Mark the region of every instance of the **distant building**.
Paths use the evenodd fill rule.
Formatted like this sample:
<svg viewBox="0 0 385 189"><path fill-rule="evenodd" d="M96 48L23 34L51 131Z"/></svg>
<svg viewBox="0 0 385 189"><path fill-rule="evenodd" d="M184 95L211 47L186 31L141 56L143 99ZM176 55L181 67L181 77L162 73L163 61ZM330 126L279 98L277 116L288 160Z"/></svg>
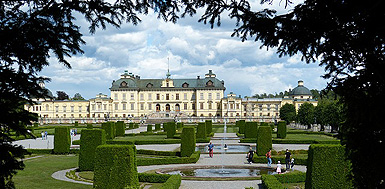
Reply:
<svg viewBox="0 0 385 189"><path fill-rule="evenodd" d="M303 85L303 81L298 81L298 86L289 92L289 96L282 98L266 98L262 99L252 98L242 98L231 91L227 96L224 96L225 87L223 80L219 80L210 69L203 79L199 76L193 79L173 79L168 72L165 79L142 79L138 76L125 71L118 80L112 82L110 89L111 93L111 97L100 93L94 98L87 100L54 100L52 93L42 84L40 85L43 89L48 91L50 98L44 99L33 99L38 103L34 105L25 104L25 109L38 114L42 121L46 123L55 122L72 122L76 120L84 122L100 122L106 120L121 120L161 118L177 118L183 121L187 119L192 120L192 118L216 119L224 117L228 117L234 120L243 119L248 119L251 121L265 121L272 122L279 119L279 110L285 103L294 104L297 110L305 102L311 103L317 106L317 101L313 100L310 90Z"/></svg>

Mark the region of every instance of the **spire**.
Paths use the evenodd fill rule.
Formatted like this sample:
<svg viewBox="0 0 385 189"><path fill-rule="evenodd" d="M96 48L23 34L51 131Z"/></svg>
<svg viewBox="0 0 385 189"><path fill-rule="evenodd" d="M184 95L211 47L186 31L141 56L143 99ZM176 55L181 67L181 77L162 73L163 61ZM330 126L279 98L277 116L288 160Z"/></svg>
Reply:
<svg viewBox="0 0 385 189"><path fill-rule="evenodd" d="M166 76L168 80L171 75L169 71L169 56L168 59L168 68Z"/></svg>

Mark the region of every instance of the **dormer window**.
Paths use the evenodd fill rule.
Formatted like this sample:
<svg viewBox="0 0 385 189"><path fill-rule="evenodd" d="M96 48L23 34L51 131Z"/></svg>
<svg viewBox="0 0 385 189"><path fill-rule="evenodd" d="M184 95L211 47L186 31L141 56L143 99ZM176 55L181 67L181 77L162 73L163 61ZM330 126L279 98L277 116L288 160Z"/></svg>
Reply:
<svg viewBox="0 0 385 189"><path fill-rule="evenodd" d="M185 88L189 87L189 84L185 82L185 83L182 84L182 87Z"/></svg>
<svg viewBox="0 0 385 189"><path fill-rule="evenodd" d="M153 84L151 83L149 83L145 86L148 88L152 88L153 86Z"/></svg>
<svg viewBox="0 0 385 189"><path fill-rule="evenodd" d="M207 87L213 87L214 86L212 81L210 79L206 84Z"/></svg>
<svg viewBox="0 0 385 189"><path fill-rule="evenodd" d="M120 87L127 87L127 82L123 81L122 83L121 81Z"/></svg>

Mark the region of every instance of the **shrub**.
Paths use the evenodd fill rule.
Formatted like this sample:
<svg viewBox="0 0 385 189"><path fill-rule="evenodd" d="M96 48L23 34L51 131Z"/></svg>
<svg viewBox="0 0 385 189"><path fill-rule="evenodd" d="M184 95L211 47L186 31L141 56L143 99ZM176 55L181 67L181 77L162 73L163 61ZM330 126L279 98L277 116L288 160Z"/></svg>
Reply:
<svg viewBox="0 0 385 189"><path fill-rule="evenodd" d="M197 129L197 133L196 138L204 138L205 140L206 136L206 127L205 123L198 123Z"/></svg>
<svg viewBox="0 0 385 189"><path fill-rule="evenodd" d="M124 136L125 132L126 123L125 125L124 121L117 121L115 125L116 129L116 136Z"/></svg>
<svg viewBox="0 0 385 189"><path fill-rule="evenodd" d="M136 149L134 145L99 145L96 150L96 155L94 173L94 188L126 188L124 187L133 188L139 188L139 183L137 170L136 157Z"/></svg>
<svg viewBox="0 0 385 189"><path fill-rule="evenodd" d="M147 127L147 132L152 132L152 127L153 125L152 124L148 124Z"/></svg>
<svg viewBox="0 0 385 189"><path fill-rule="evenodd" d="M110 126L111 125L113 133L113 137L114 139L117 135L116 134L116 127L115 122L109 122Z"/></svg>
<svg viewBox="0 0 385 189"><path fill-rule="evenodd" d="M70 136L69 127L57 127L55 128L54 147L54 153L57 154L64 154L69 153L71 144L71 140Z"/></svg>
<svg viewBox="0 0 385 189"><path fill-rule="evenodd" d="M97 147L97 146L102 145L106 143L106 140L105 131L101 129L83 129L82 131L80 143L79 165L79 169L82 171L90 171L94 169L95 155L95 151Z"/></svg>
<svg viewBox="0 0 385 189"><path fill-rule="evenodd" d="M268 189L284 189L283 185L282 185L274 175L264 174L261 176L262 184L263 188Z"/></svg>
<svg viewBox="0 0 385 189"><path fill-rule="evenodd" d="M245 124L245 128L244 135L245 133L245 138L257 138L257 131L258 127L256 122L246 122Z"/></svg>
<svg viewBox="0 0 385 189"><path fill-rule="evenodd" d="M286 138L287 130L286 126L286 122L284 121L280 121L278 122L277 131L277 138L282 138L282 139Z"/></svg>
<svg viewBox="0 0 385 189"><path fill-rule="evenodd" d="M167 156L180 156L180 152L176 151L158 151L152 150L138 149L137 152L137 154L143 154L152 155Z"/></svg>
<svg viewBox="0 0 385 189"><path fill-rule="evenodd" d="M257 148L257 154L261 156L263 155L271 149L272 149L272 137L271 128L268 126L260 126L258 129L257 140L256 144Z"/></svg>
<svg viewBox="0 0 385 189"><path fill-rule="evenodd" d="M79 126L79 125L78 121L75 121L74 126L75 128Z"/></svg>
<svg viewBox="0 0 385 189"><path fill-rule="evenodd" d="M139 128L139 124L138 123L134 123L134 128Z"/></svg>
<svg viewBox="0 0 385 189"><path fill-rule="evenodd" d="M289 172L285 174L276 174L274 175L277 179L279 182L284 183L296 183L305 182L306 178L306 174L305 172L297 171L292 171L294 172Z"/></svg>
<svg viewBox="0 0 385 189"><path fill-rule="evenodd" d="M112 124L110 123L112 122L105 122L103 123L102 124L102 129L105 130L106 134L106 139L114 139L114 129Z"/></svg>
<svg viewBox="0 0 385 189"><path fill-rule="evenodd" d="M178 122L177 125L177 127L178 129L183 127L183 123L182 122Z"/></svg>
<svg viewBox="0 0 385 189"><path fill-rule="evenodd" d="M308 156L308 163L306 175L306 180L305 187L308 188L352 188L352 182L347 178L350 173L350 162L346 161L344 153L344 148L340 145L314 144L309 147Z"/></svg>
<svg viewBox="0 0 385 189"><path fill-rule="evenodd" d="M39 127L39 123L38 122L34 122L33 125L33 127L37 127L35 128Z"/></svg>
<svg viewBox="0 0 385 189"><path fill-rule="evenodd" d="M181 181L181 175L177 174L178 175L173 175L162 185L161 189L178 189L180 187Z"/></svg>
<svg viewBox="0 0 385 189"><path fill-rule="evenodd" d="M190 156L195 152L196 142L195 131L193 126L183 127L181 138L181 156L184 157Z"/></svg>
<svg viewBox="0 0 385 189"><path fill-rule="evenodd" d="M212 132L212 120L206 120L205 123L206 128L206 132L207 136Z"/></svg>
<svg viewBox="0 0 385 189"><path fill-rule="evenodd" d="M93 129L93 125L90 123L87 124L87 129Z"/></svg>
<svg viewBox="0 0 385 189"><path fill-rule="evenodd" d="M163 183L167 181L167 180L172 176L168 174L164 174L148 173L138 173L138 176L139 182L157 183Z"/></svg>
<svg viewBox="0 0 385 189"><path fill-rule="evenodd" d="M159 124L155 124L155 131L159 131L161 129L161 125Z"/></svg>
<svg viewBox="0 0 385 189"><path fill-rule="evenodd" d="M245 134L245 120L239 120L238 122L239 130L240 135L241 134Z"/></svg>
<svg viewBox="0 0 385 189"><path fill-rule="evenodd" d="M176 128L175 122L169 122L166 124L167 132L166 130L167 134L167 138L173 138L176 133L176 129L175 126Z"/></svg>
<svg viewBox="0 0 385 189"><path fill-rule="evenodd" d="M200 152L199 151L195 151L190 157L175 157L155 158L138 158L137 161L137 165L140 166L155 165L174 164L182 164L195 163L199 160L200 156Z"/></svg>
<svg viewBox="0 0 385 189"><path fill-rule="evenodd" d="M260 122L260 126L268 126L270 125L266 122Z"/></svg>
<svg viewBox="0 0 385 189"><path fill-rule="evenodd" d="M134 124L135 123L131 122L129 124L129 129L134 129Z"/></svg>

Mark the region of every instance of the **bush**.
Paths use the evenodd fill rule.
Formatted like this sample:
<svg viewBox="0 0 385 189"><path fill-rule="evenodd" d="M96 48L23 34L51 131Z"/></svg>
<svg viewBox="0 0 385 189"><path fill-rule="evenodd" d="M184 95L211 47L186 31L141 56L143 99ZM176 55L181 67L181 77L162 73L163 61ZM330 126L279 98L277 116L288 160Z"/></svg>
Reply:
<svg viewBox="0 0 385 189"><path fill-rule="evenodd" d="M206 134L206 127L205 123L198 123L197 129L197 133L196 138L203 138L205 139L207 135Z"/></svg>
<svg viewBox="0 0 385 189"><path fill-rule="evenodd" d="M54 153L57 154L64 154L69 153L71 144L71 140L70 136L69 127L55 127L54 147Z"/></svg>
<svg viewBox="0 0 385 189"><path fill-rule="evenodd" d="M87 129L93 129L93 125L90 123L87 124Z"/></svg>
<svg viewBox="0 0 385 189"><path fill-rule="evenodd" d="M134 129L134 124L135 123L131 122L129 124L129 129Z"/></svg>
<svg viewBox="0 0 385 189"><path fill-rule="evenodd" d="M181 175L177 174L178 175L173 175L162 185L161 189L178 189L180 187L181 181Z"/></svg>
<svg viewBox="0 0 385 189"><path fill-rule="evenodd" d="M139 128L139 124L138 123L134 123L134 128Z"/></svg>
<svg viewBox="0 0 385 189"><path fill-rule="evenodd" d="M167 138L173 138L176 133L176 129L175 126L176 128L175 122L169 122L166 124L167 132L166 130L167 134Z"/></svg>
<svg viewBox="0 0 385 189"><path fill-rule="evenodd" d="M195 131L193 126L183 127L181 138L181 156L184 157L190 156L195 152L196 142Z"/></svg>
<svg viewBox="0 0 385 189"><path fill-rule="evenodd" d="M152 124L148 124L147 127L147 132L152 132L152 127L153 125Z"/></svg>
<svg viewBox="0 0 385 189"><path fill-rule="evenodd" d="M199 160L200 156L200 152L196 151L189 157L174 157L156 158L138 158L137 161L137 165L140 166L156 165L173 164L182 164L195 163Z"/></svg>
<svg viewBox="0 0 385 189"><path fill-rule="evenodd" d="M260 126L268 126L270 125L266 122L260 122Z"/></svg>
<svg viewBox="0 0 385 189"><path fill-rule="evenodd" d="M158 131L162 128L160 126L162 125L159 124L155 124L155 131Z"/></svg>
<svg viewBox="0 0 385 189"><path fill-rule="evenodd" d="M116 131L116 136L124 136L125 132L126 124L125 125L124 121L118 121L115 123Z"/></svg>
<svg viewBox="0 0 385 189"><path fill-rule="evenodd" d="M183 127L183 123L182 122L178 122L177 125L177 127L178 129Z"/></svg>
<svg viewBox="0 0 385 189"><path fill-rule="evenodd" d="M314 144L309 147L308 156L308 163L306 175L306 180L305 187L308 188L352 188L352 182L347 178L350 173L350 162L346 161L344 153L345 153L344 148L340 145Z"/></svg>
<svg viewBox="0 0 385 189"><path fill-rule="evenodd" d="M114 126L110 123L112 122L104 122L103 124L102 122L102 127L101 127L104 131L105 129L106 135L106 139L112 139L116 138L114 136Z"/></svg>
<svg viewBox="0 0 385 189"><path fill-rule="evenodd" d="M74 126L76 129L79 125L78 121L75 121Z"/></svg>
<svg viewBox="0 0 385 189"><path fill-rule="evenodd" d="M305 182L306 178L306 174L305 172L297 171L292 171L294 172L289 172L285 174L276 174L274 175L277 179L279 182L284 183L296 183Z"/></svg>
<svg viewBox="0 0 385 189"><path fill-rule="evenodd" d="M278 122L277 131L277 138L281 138L282 139L286 138L287 130L286 126L286 122L284 121L280 121Z"/></svg>
<svg viewBox="0 0 385 189"><path fill-rule="evenodd" d="M261 126L258 128L257 143L256 141L257 154L261 156L266 154L271 148L272 150L272 137L271 128L268 126Z"/></svg>
<svg viewBox="0 0 385 189"><path fill-rule="evenodd" d="M39 127L39 123L38 122L34 122L33 125L33 127L37 127L35 128Z"/></svg>
<svg viewBox="0 0 385 189"><path fill-rule="evenodd" d="M257 131L258 127L256 122L246 122L245 124L245 128L244 135L245 133L245 138L257 138Z"/></svg>
<svg viewBox="0 0 385 189"><path fill-rule="evenodd" d="M261 176L262 184L263 188L268 189L284 189L283 185L279 182L277 178L273 175L271 175L265 174Z"/></svg>
<svg viewBox="0 0 385 189"><path fill-rule="evenodd" d="M138 149L137 152L137 154L155 155L164 156L180 156L181 153L176 151L158 151L152 150Z"/></svg>
<svg viewBox="0 0 385 189"><path fill-rule="evenodd" d="M212 120L205 120L206 131L207 137L211 132L212 134Z"/></svg>
<svg viewBox="0 0 385 189"><path fill-rule="evenodd" d="M80 149L79 160L78 165L79 163L79 169L82 171L90 171L94 170L95 156L95 151L98 146L106 143L106 140L105 131L101 129L83 129L82 131L80 143Z"/></svg>
<svg viewBox="0 0 385 189"><path fill-rule="evenodd" d="M239 120L238 122L239 130L240 135L241 134L245 134L245 120Z"/></svg>
<svg viewBox="0 0 385 189"><path fill-rule="evenodd" d="M96 155L94 173L94 188L123 188L127 187L132 188L139 188L139 183L137 170L136 157L136 149L134 145L99 145L96 150Z"/></svg>
<svg viewBox="0 0 385 189"><path fill-rule="evenodd" d="M139 182L157 183L163 183L167 181L167 180L172 176L168 174L164 174L148 173L138 173L138 176Z"/></svg>

